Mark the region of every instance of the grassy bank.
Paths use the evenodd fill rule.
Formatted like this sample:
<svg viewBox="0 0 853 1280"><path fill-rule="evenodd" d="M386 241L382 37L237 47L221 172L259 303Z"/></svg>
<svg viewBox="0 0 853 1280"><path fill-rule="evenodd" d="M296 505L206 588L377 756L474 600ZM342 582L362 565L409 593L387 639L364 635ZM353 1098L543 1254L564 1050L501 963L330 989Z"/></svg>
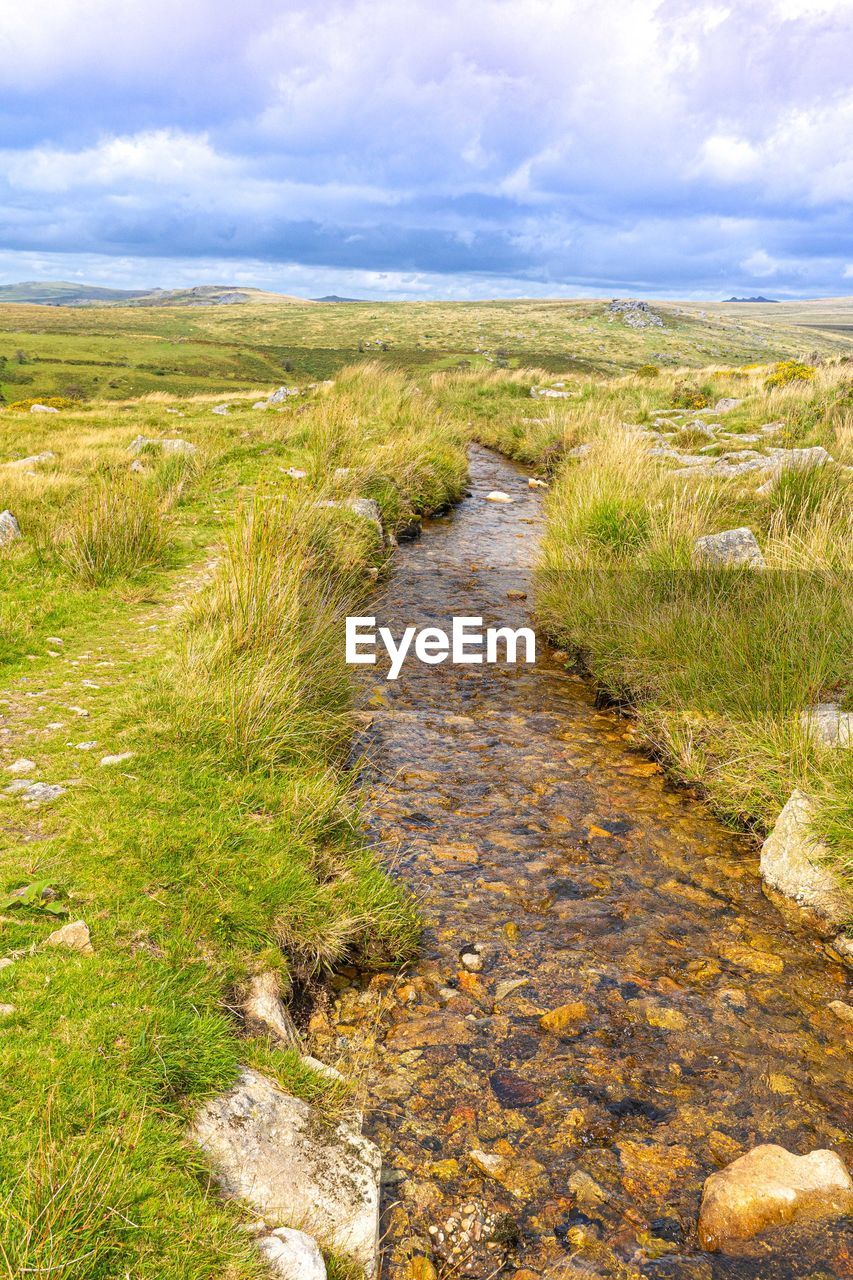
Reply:
<svg viewBox="0 0 853 1280"><path fill-rule="evenodd" d="M552 638L579 659L605 693L633 710L644 742L668 761L675 776L698 785L724 819L764 832L797 785L819 799L818 834L827 842L838 874L853 883L853 778L850 753L817 745L801 726L800 713L821 700L850 707L853 660L853 476L853 385L849 364L839 363L798 372L770 367L654 373L611 380L577 379L563 382L566 399L531 399L529 387L543 382L541 371L494 374L487 380L461 374L435 381L438 395L473 422L478 438L510 455L554 472L538 595L539 615ZM705 468L678 471L678 461L649 452L663 442L690 454L704 447L713 456L761 447L761 441L781 447L823 445L838 462L828 467L788 472L765 495L756 492L767 475L755 472L717 477ZM744 525L754 530L768 565L764 572L698 569L692 557L696 537ZM646 431L657 411L690 408L672 415L657 434ZM725 426L713 439L690 423L697 418ZM722 416L709 409L724 396L742 401Z"/></svg>
<svg viewBox="0 0 853 1280"><path fill-rule="evenodd" d="M3 948L14 963L0 970L0 1086L4 1139L0 1160L0 1274L159 1278L248 1277L262 1273L252 1247L234 1228L239 1215L208 1187L203 1162L182 1138L187 1115L199 1100L233 1081L239 1062L253 1062L309 1097L324 1087L289 1054L245 1033L236 1012L242 988L259 969L277 971L283 994L344 959L386 964L410 954L418 932L411 902L364 844L353 782L347 771L349 689L338 632L343 616L364 601L388 554L373 525L345 507L348 496L375 496L389 529L457 497L466 477L461 438L402 377L370 368L342 375L335 387L264 412L237 401L227 417L213 416L211 399L150 402L114 408L99 405L49 418L3 416L5 460L49 448L55 458L2 474L2 503L19 517L24 538L3 551L6 762L27 756L36 767L24 777L66 787L52 804L30 809L21 794L0 796ZM128 444L136 436L181 436L198 447L182 461L152 447L139 454L144 470L130 473ZM91 929L92 955L44 946L49 932L81 917Z"/></svg>

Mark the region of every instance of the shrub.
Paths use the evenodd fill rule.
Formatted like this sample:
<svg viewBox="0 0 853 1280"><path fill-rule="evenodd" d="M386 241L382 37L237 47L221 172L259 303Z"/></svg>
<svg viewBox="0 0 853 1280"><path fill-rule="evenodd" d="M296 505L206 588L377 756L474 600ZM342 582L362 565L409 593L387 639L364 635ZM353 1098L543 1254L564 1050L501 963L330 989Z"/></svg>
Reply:
<svg viewBox="0 0 853 1280"><path fill-rule="evenodd" d="M640 366L637 370L637 376L650 379L660 377L660 367L651 363L647 363Z"/></svg>
<svg viewBox="0 0 853 1280"><path fill-rule="evenodd" d="M33 404L41 404L45 406L62 410L72 409L76 407L74 401L64 396L50 396L41 398L37 397L32 397L11 403L8 408L13 411L29 412Z"/></svg>
<svg viewBox="0 0 853 1280"><path fill-rule="evenodd" d="M673 391L671 407L692 410L696 410L708 407L711 403L713 395L713 389L706 386L696 387L685 384L677 384Z"/></svg>
<svg viewBox="0 0 853 1280"><path fill-rule="evenodd" d="M812 381L815 376L815 367L795 360L789 360L777 363L772 372L765 381L765 389L771 389L780 388L799 381Z"/></svg>

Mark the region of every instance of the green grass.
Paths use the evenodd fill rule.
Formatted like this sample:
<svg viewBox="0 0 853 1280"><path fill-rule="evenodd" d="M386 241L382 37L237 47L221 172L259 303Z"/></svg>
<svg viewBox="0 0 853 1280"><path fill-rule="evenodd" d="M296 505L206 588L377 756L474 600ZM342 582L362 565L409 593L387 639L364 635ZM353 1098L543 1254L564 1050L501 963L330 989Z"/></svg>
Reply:
<svg viewBox="0 0 853 1280"><path fill-rule="evenodd" d="M321 1107L337 1107L340 1091L306 1070L293 1053L245 1035L235 1012L242 988L259 969L277 971L284 994L347 959L366 966L394 964L412 954L419 931L412 901L365 844L354 780L347 768L349 688L338 637L344 613L362 602L387 554L368 524L343 508L314 505L332 493L343 497L381 476L387 522L454 501L466 479L462 435L438 425L436 405L399 376L370 369L343 377L340 387L277 413L239 410L224 423L205 405L187 406L184 420L161 417L157 426L192 437L203 449L206 466L177 472L173 460L152 458L148 476L128 473L127 441L150 425L151 408L79 411L77 432L54 430L54 469L27 481L23 541L2 552L8 592L40 589L43 612L25 641L39 651L29 664L11 635L6 707L43 779L67 782L67 793L50 807L30 813L15 796L0 796L0 889L47 881L52 900L20 901L0 912L4 951L16 961L0 972L0 1001L14 1006L0 1041L0 1101L4 1138L0 1155L0 1274L53 1273L96 1280L121 1274L163 1280L258 1276L263 1272L249 1239L233 1229L241 1214L210 1187L203 1159L183 1138L187 1116L198 1102L234 1082L239 1062L254 1063ZM169 555L153 555L136 539L137 513L170 494ZM88 921L95 950L91 956L38 947L63 918ZM218 558L183 614L172 611L180 577L212 545ZM86 532L86 555L51 556L50 528L65 547L69 526ZM44 628L62 618L63 658L46 661ZM130 751L134 756L113 769L99 766L100 755ZM301 483L283 476L290 464L311 472ZM75 720L68 707L82 702L91 715ZM75 747L82 737L98 741L93 752ZM30 535L41 507L38 546Z"/></svg>

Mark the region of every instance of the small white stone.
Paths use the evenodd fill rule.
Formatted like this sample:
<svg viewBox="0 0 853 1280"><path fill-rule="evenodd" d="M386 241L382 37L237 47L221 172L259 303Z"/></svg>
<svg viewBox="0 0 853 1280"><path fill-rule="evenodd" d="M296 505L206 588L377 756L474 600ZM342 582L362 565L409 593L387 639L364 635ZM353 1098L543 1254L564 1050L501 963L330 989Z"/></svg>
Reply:
<svg viewBox="0 0 853 1280"><path fill-rule="evenodd" d="M327 1272L321 1251L316 1241L304 1232L284 1227L276 1230L258 1240L258 1246L270 1264L273 1275L282 1280L326 1280Z"/></svg>
<svg viewBox="0 0 853 1280"><path fill-rule="evenodd" d="M485 499L487 501L498 503L510 503L514 500L511 496L502 491L495 490L488 493Z"/></svg>
<svg viewBox="0 0 853 1280"><path fill-rule="evenodd" d="M114 766L125 762L133 758L135 754L132 750L122 753L107 755L101 758L100 763L101 766Z"/></svg>

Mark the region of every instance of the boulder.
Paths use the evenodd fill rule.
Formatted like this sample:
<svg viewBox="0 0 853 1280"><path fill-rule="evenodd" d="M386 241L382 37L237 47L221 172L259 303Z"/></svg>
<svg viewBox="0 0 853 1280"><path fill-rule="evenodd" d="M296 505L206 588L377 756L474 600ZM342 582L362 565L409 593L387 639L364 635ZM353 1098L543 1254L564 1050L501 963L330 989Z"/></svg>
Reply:
<svg viewBox="0 0 853 1280"><path fill-rule="evenodd" d="M342 1122L325 1123L308 1104L283 1092L274 1082L253 1069L244 1069L235 1087L204 1105L197 1114L190 1133L209 1157L223 1193L249 1203L267 1222L282 1226L297 1222L327 1246L359 1263L369 1277L375 1274L378 1253L380 1152L374 1144Z"/></svg>
<svg viewBox="0 0 853 1280"><path fill-rule="evenodd" d="M843 928L853 917L853 903L827 865L829 851L811 834L812 800L799 790L795 790L782 810L772 831L763 844L760 859L760 870L765 886L807 910L818 925L829 934Z"/></svg>
<svg viewBox="0 0 853 1280"><path fill-rule="evenodd" d="M139 453L149 446L154 446L160 449L163 453L172 454L193 454L197 452L197 446L185 440L178 438L149 438L139 435L131 443L129 447L131 453Z"/></svg>
<svg viewBox="0 0 853 1280"><path fill-rule="evenodd" d="M0 547L21 538L21 532L19 524L14 515L10 511L6 510L0 513Z"/></svg>
<svg viewBox="0 0 853 1280"><path fill-rule="evenodd" d="M284 402L288 397L300 395L299 388L281 386L268 397L267 404L276 404Z"/></svg>
<svg viewBox="0 0 853 1280"><path fill-rule="evenodd" d="M853 1212L853 1182L838 1155L824 1148L799 1157L776 1144L764 1144L755 1148L706 1180L699 1215L699 1235L703 1249L722 1252L732 1243L749 1239L763 1231L799 1220L838 1216Z"/></svg>
<svg viewBox="0 0 853 1280"><path fill-rule="evenodd" d="M304 1232L290 1228L278 1228L270 1234L259 1239L257 1243L269 1264L272 1275L282 1280L326 1280L327 1272L321 1251L316 1241Z"/></svg>
<svg viewBox="0 0 853 1280"><path fill-rule="evenodd" d="M694 546L695 557L698 562L710 566L748 566L756 568L764 568L765 561L757 540L749 528L742 527L716 534L708 535L696 539Z"/></svg>
<svg viewBox="0 0 853 1280"><path fill-rule="evenodd" d="M834 461L831 455L821 446L780 450L774 457L777 467L782 470L789 469L795 469L800 470L823 466Z"/></svg>
<svg viewBox="0 0 853 1280"><path fill-rule="evenodd" d="M853 743L853 712L842 711L836 703L820 703L800 714L800 724L810 736L829 747L850 747Z"/></svg>
<svg viewBox="0 0 853 1280"><path fill-rule="evenodd" d="M713 408L712 412L716 414L726 413L736 408L742 403L742 399L731 397L724 397L717 401Z"/></svg>
<svg viewBox="0 0 853 1280"><path fill-rule="evenodd" d="M30 406L30 413L44 413L55 414L59 412L59 411L56 407L44 405L39 403L35 403Z"/></svg>
<svg viewBox="0 0 853 1280"><path fill-rule="evenodd" d="M224 416L228 414L230 408L230 404L220 404L212 408L212 413L217 415Z"/></svg>

